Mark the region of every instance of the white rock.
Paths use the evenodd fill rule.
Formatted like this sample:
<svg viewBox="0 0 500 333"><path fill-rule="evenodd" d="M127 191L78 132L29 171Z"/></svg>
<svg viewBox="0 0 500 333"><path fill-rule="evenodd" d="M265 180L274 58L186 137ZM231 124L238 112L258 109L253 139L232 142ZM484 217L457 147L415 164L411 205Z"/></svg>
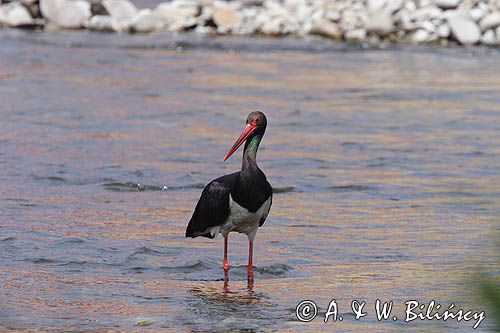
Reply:
<svg viewBox="0 0 500 333"><path fill-rule="evenodd" d="M368 7L369 11L376 11L381 9L386 6L387 2L387 0L367 0Z"/></svg>
<svg viewBox="0 0 500 333"><path fill-rule="evenodd" d="M439 19L443 18L443 11L439 8L432 6L428 6L420 8L419 8L415 11L411 13L410 14L411 18L416 21L423 21L433 19Z"/></svg>
<svg viewBox="0 0 500 333"><path fill-rule="evenodd" d="M469 15L473 20L477 22L481 20L487 13L487 11L481 8L477 7L475 8L474 8L469 11Z"/></svg>
<svg viewBox="0 0 500 333"><path fill-rule="evenodd" d="M364 29L359 28L359 29L350 30L345 32L344 34L344 38L348 41L361 42L366 38L366 30Z"/></svg>
<svg viewBox="0 0 500 333"><path fill-rule="evenodd" d="M130 28L132 32L145 33L161 30L165 24L162 18L157 14L150 9L141 9L138 13L131 21Z"/></svg>
<svg viewBox="0 0 500 333"><path fill-rule="evenodd" d="M90 3L86 1L80 0L75 1L69 1L62 5L62 7L57 11L56 16L53 21L56 25L62 28L71 29L78 29L82 27L87 21L91 17Z"/></svg>
<svg viewBox="0 0 500 333"><path fill-rule="evenodd" d="M333 10L330 10L325 12L325 18L331 21L338 22L341 18L341 14L337 11Z"/></svg>
<svg viewBox="0 0 500 333"><path fill-rule="evenodd" d="M127 0L102 0L102 4L111 17L116 20L129 20L133 18L139 12L135 5L131 2Z"/></svg>
<svg viewBox="0 0 500 333"><path fill-rule="evenodd" d="M445 24L440 25L437 30L437 35L441 38L447 39L450 35L450 28L447 23L443 23Z"/></svg>
<svg viewBox="0 0 500 333"><path fill-rule="evenodd" d="M483 32L490 29L494 29L499 26L500 26L500 12L495 12L487 15L481 20L479 25L481 30Z"/></svg>
<svg viewBox="0 0 500 333"><path fill-rule="evenodd" d="M391 12L394 12L402 8L405 4L404 0L388 0L387 4L385 8Z"/></svg>
<svg viewBox="0 0 500 333"><path fill-rule="evenodd" d="M327 37L334 39L341 39L342 35L341 31L338 25L335 23L325 18L323 18L313 23L311 28L310 33Z"/></svg>
<svg viewBox="0 0 500 333"><path fill-rule="evenodd" d="M461 9L458 9L454 10L448 10L443 12L442 18L448 20L455 17L468 17L468 12L465 11Z"/></svg>
<svg viewBox="0 0 500 333"><path fill-rule="evenodd" d="M40 0L39 5L40 5L40 9L42 16L50 21L54 21L56 19L58 11L69 1L67 0Z"/></svg>
<svg viewBox="0 0 500 333"><path fill-rule="evenodd" d="M340 25L342 30L344 31L348 31L353 30L357 28L361 28L362 27L362 23L358 16L358 13L350 9L345 11L344 11L340 21Z"/></svg>
<svg viewBox="0 0 500 333"><path fill-rule="evenodd" d="M261 28L261 32L266 35L274 36L278 36L282 34L281 27L281 21L278 19L272 19L274 20L269 20L263 24Z"/></svg>
<svg viewBox="0 0 500 333"><path fill-rule="evenodd" d="M418 27L426 30L431 33L435 32L437 27L437 26L429 21L422 21L424 22L419 22L417 25Z"/></svg>
<svg viewBox="0 0 500 333"><path fill-rule="evenodd" d="M34 20L31 16L29 12L24 6L17 2L13 2L0 7L1 12L0 17L0 22L8 26L12 27L16 27L20 26L33 24Z"/></svg>
<svg viewBox="0 0 500 333"><path fill-rule="evenodd" d="M445 9L447 9L456 8L459 4L461 0L434 0L435 5L440 8Z"/></svg>
<svg viewBox="0 0 500 333"><path fill-rule="evenodd" d="M479 41L481 36L481 32L479 28L476 23L469 18L464 16L454 16L448 19L448 21L452 34L456 40L460 43L465 45L470 44L475 44Z"/></svg>
<svg viewBox="0 0 500 333"><path fill-rule="evenodd" d="M414 43L420 43L427 42L429 39L430 34L427 30L423 29L417 29L411 36L411 41Z"/></svg>
<svg viewBox="0 0 500 333"><path fill-rule="evenodd" d="M233 29L237 26L241 24L242 20L242 16L239 14L237 5L230 3L216 2L213 7L213 22L218 26L218 31L221 30L222 32L229 31Z"/></svg>
<svg viewBox="0 0 500 333"><path fill-rule="evenodd" d="M113 31L113 22L111 16L105 15L95 15L90 18L86 24L86 27L91 30L102 31Z"/></svg>
<svg viewBox="0 0 500 333"><path fill-rule="evenodd" d="M392 17L391 12L383 8L383 9L378 10L370 13L367 20L365 27L368 32L374 33L379 36L384 36L388 34L393 30L394 26L393 15Z"/></svg>
<svg viewBox="0 0 500 333"><path fill-rule="evenodd" d="M212 7L204 7L200 16L196 17L196 15L200 14L200 8L198 3L194 2L177 0L172 2L164 3L160 3L154 10L155 15L163 20L163 23L166 28L171 31L181 31L189 27L195 26L199 24L203 24L212 17Z"/></svg>
<svg viewBox="0 0 500 333"><path fill-rule="evenodd" d="M178 1L160 3L155 9L154 11L162 20L167 29L171 31L180 31L186 29L186 28L195 26L199 24L203 24L212 18L212 7L204 7L200 16L196 16L200 13L200 6L196 3L177 0Z"/></svg>
<svg viewBox="0 0 500 333"><path fill-rule="evenodd" d="M413 12L417 8L415 3L412 1L407 1L404 5L404 9L405 9L410 12Z"/></svg>
<svg viewBox="0 0 500 333"><path fill-rule="evenodd" d="M497 40L496 39L494 30L487 30L482 36L480 41L481 41L482 44L489 45L494 45L498 44Z"/></svg>

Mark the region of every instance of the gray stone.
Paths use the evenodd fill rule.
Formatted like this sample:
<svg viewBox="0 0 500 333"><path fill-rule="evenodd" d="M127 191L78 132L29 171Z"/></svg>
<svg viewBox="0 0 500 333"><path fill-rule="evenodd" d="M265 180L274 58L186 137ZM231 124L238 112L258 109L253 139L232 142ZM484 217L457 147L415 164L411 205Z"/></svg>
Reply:
<svg viewBox="0 0 500 333"><path fill-rule="evenodd" d="M475 22L469 18L464 16L457 15L452 17L447 20L451 30L451 33L456 40L461 44L466 45L475 44L479 41L481 36L481 32L479 28Z"/></svg>
<svg viewBox="0 0 500 333"><path fill-rule="evenodd" d="M332 22L325 18L323 18L313 23L310 32L312 34L320 35L326 37L334 39L341 39L342 35L342 33L339 27L336 23Z"/></svg>
<svg viewBox="0 0 500 333"><path fill-rule="evenodd" d="M486 31L490 29L494 29L499 26L500 26L500 12L495 12L487 15L481 20L479 24L481 31Z"/></svg>

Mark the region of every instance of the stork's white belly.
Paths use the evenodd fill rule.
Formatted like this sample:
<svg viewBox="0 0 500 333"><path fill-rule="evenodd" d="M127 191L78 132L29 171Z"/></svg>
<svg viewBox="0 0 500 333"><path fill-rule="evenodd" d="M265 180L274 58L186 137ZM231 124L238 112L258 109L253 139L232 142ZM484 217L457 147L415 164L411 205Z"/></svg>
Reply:
<svg viewBox="0 0 500 333"><path fill-rule="evenodd" d="M253 241L261 220L268 215L271 203L271 198L265 201L259 209L255 213L250 212L232 199L230 194L230 212L228 217L220 229L220 231L225 237L229 232L234 231L246 234L249 239Z"/></svg>

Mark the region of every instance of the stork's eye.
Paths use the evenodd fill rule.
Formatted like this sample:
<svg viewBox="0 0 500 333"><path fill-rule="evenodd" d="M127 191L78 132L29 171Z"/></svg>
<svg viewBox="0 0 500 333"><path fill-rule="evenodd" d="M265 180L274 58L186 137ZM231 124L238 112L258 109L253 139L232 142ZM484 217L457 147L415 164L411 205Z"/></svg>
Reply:
<svg viewBox="0 0 500 333"><path fill-rule="evenodd" d="M259 118L254 118L252 121L252 125L256 126L259 120Z"/></svg>

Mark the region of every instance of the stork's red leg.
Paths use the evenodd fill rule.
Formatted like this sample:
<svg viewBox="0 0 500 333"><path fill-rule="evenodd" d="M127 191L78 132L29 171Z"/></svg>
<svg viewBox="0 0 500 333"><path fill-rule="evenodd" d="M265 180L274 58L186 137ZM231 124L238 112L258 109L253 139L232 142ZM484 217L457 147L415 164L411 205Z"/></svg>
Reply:
<svg viewBox="0 0 500 333"><path fill-rule="evenodd" d="M253 276L254 278L253 271L253 241L250 240L249 243L249 247L248 266L248 279L253 281Z"/></svg>
<svg viewBox="0 0 500 333"><path fill-rule="evenodd" d="M227 248L228 236L225 236L224 239L224 258L223 263L225 279L227 280L228 278L229 266L227 256Z"/></svg>

